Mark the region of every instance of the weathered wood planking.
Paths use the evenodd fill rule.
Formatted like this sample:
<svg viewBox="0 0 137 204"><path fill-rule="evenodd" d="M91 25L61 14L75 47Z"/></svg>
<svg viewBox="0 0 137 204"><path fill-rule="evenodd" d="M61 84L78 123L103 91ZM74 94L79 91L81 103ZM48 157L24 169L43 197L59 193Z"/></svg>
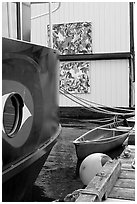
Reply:
<svg viewBox="0 0 137 204"><path fill-rule="evenodd" d="M114 198L119 199L130 200L134 201L135 199L135 189L131 188L133 189L129 188L125 188L117 187L113 187L113 188L110 194L109 193L109 198Z"/></svg>
<svg viewBox="0 0 137 204"><path fill-rule="evenodd" d="M135 171L134 170L130 170L126 169L128 170L122 170L121 168L121 172L119 176L120 179L135 179Z"/></svg>
<svg viewBox="0 0 137 204"><path fill-rule="evenodd" d="M129 200L134 201L135 199L135 169L132 168L132 163L135 156L135 148L133 146L129 146L130 147L126 147L128 148L124 150L119 159L119 160L121 163L121 172L113 188L112 189L111 193L109 194L109 198L118 199ZM126 158L124 152L126 151L129 150L130 156Z"/></svg>
<svg viewBox="0 0 137 204"><path fill-rule="evenodd" d="M85 189L83 189L83 193L82 191L80 195L76 200L76 202L88 202L101 201L103 197L108 195L110 192L117 179L117 178L120 173L121 165L119 161L117 160L113 160L112 162L108 161L102 169L101 173L97 174L91 181ZM85 192L88 191L88 193Z"/></svg>
<svg viewBox="0 0 137 204"><path fill-rule="evenodd" d="M127 201L134 201L135 199L135 169L132 168L132 163L135 156L135 148L132 146L128 146L123 152L118 160L113 160L113 162L107 162L103 168L102 169L101 173L96 175L91 181L88 186L84 189L76 200L76 202L91 202L98 201L99 199L101 202L104 196L108 196L109 201L113 200L122 201L120 200ZM125 151L129 151L129 157L125 157Z"/></svg>
<svg viewBox="0 0 137 204"><path fill-rule="evenodd" d="M119 202L117 203L121 202L125 202L123 203L127 202L129 203L130 202L134 202L130 200L117 199L115 198L106 198L108 199L103 202L116 202L114 203Z"/></svg>
<svg viewBox="0 0 137 204"><path fill-rule="evenodd" d="M120 179L120 178L116 181L115 186L115 187L119 187L120 186L122 188L128 188L135 189L135 180L133 179Z"/></svg>

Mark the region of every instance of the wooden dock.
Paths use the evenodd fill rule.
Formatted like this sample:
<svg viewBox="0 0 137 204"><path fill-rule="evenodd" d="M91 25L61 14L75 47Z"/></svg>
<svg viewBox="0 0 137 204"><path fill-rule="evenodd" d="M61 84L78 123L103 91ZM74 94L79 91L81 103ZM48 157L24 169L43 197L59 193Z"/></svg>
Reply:
<svg viewBox="0 0 137 204"><path fill-rule="evenodd" d="M134 164L135 154L135 146L131 145L129 147L128 145L120 156L120 158L111 162L107 162L102 169L101 173L97 174L88 185L85 189L80 189L78 199L77 197L76 202L90 202L101 201L110 202L115 201L113 202L124 201L135 201L135 168Z"/></svg>
<svg viewBox="0 0 137 204"><path fill-rule="evenodd" d="M128 147L127 147L120 157L119 161L121 162L121 171L119 176L115 184L112 189L111 193L109 194L108 198L115 199L119 199L135 201L135 170L133 165L135 156L135 146L130 146ZM129 153L129 158L128 156Z"/></svg>

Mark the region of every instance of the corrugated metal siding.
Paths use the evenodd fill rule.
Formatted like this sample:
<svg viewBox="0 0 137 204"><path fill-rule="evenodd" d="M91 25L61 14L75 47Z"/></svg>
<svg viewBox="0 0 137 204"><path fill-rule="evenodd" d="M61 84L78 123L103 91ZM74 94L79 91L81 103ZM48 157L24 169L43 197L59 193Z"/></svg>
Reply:
<svg viewBox="0 0 137 204"><path fill-rule="evenodd" d="M7 3L3 2L2 5L2 36L4 37L8 37L9 35L8 28L7 15Z"/></svg>
<svg viewBox="0 0 137 204"><path fill-rule="evenodd" d="M129 106L129 99L128 101L129 95L129 70L128 68L129 64L128 60L103 60L99 61L91 61L90 64L90 82L91 90L89 94L76 94L74 95L88 100L91 101L108 106ZM60 106L79 106L79 105L69 99L67 99L64 95L60 94L59 101Z"/></svg>
<svg viewBox="0 0 137 204"><path fill-rule="evenodd" d="M130 42L129 11L129 2L105 2L101 3L91 2L61 2L61 6L52 16L52 23L55 24L63 23L80 22L92 22L93 53L118 52L128 52L130 49ZM110 60L105 61L91 61L91 94L76 94L76 95L95 102L103 104L109 106L129 106L129 67L128 60ZM47 26L49 23L49 16L47 15L31 21L32 25L32 42L40 44L47 46ZM48 13L48 4L47 3L43 4L36 4L32 5L32 17L43 13ZM60 106L76 106L76 104L68 99L67 99L62 95L60 95ZM53 10L58 7L58 3L52 3Z"/></svg>
<svg viewBox="0 0 137 204"><path fill-rule="evenodd" d="M16 5L13 3L10 4L10 9L12 16L10 16L11 25L12 29L11 32L7 29L9 29L8 26L8 22L7 7L7 3L9 2L2 2L2 36L5 37L17 38L17 30L16 23L17 25L16 20ZM10 33L10 37L9 35Z"/></svg>
<svg viewBox="0 0 137 204"><path fill-rule="evenodd" d="M92 2L61 2L61 6L57 11L53 13L52 18L52 23L55 24L61 23L80 22L89 21L87 22L92 22L93 50L94 53L107 52L116 52L129 51L130 47L129 30L129 2L103 2L98 3ZM42 17L35 19L31 21L32 25L32 34L31 36L32 42L36 42L43 45L47 45L47 26L49 23L49 16L47 15ZM48 4L47 3L43 4L33 4L31 7L32 12L32 17L41 14L48 12ZM53 11L58 5L58 3L54 3L52 6Z"/></svg>

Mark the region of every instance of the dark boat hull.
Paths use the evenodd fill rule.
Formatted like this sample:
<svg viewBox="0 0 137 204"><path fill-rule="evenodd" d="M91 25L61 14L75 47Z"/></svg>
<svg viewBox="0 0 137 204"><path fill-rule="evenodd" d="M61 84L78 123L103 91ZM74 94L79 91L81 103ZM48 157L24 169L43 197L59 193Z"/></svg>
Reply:
<svg viewBox="0 0 137 204"><path fill-rule="evenodd" d="M35 152L30 155L23 160L12 166L8 169L4 171L3 172L3 179L2 194L2 198L4 202L5 200L10 202L14 201L29 201L27 200L31 199L31 189L32 185L35 181L38 175L50 152L57 141L58 137L60 134L61 130L61 126L59 126L58 130L49 143L44 145L39 149Z"/></svg>
<svg viewBox="0 0 137 204"><path fill-rule="evenodd" d="M26 193L31 187L38 175L52 148L56 142L61 130L61 126L59 125L58 112L58 85L59 81L58 74L58 54L52 49L37 45L21 41L3 38L2 43L2 88L3 110L2 146L2 201L21 201Z"/></svg>

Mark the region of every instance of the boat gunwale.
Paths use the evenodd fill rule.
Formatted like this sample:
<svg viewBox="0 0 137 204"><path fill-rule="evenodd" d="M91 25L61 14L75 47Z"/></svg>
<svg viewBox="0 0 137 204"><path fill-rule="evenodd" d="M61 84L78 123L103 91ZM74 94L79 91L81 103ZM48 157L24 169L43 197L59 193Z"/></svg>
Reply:
<svg viewBox="0 0 137 204"><path fill-rule="evenodd" d="M129 136L129 133L125 133L119 136L113 137L115 138L111 137L106 139L98 140L94 140L90 141L92 140L79 141L74 143L76 145L85 145L88 144L86 145L91 144L105 144L109 142L114 142L118 140L119 139L124 138L122 139L126 138L125 139Z"/></svg>
<svg viewBox="0 0 137 204"><path fill-rule="evenodd" d="M76 144L84 141L79 141L79 139L83 138L85 136L90 133L92 133L92 132L97 130L97 129L105 127L103 128L108 127L110 127L115 124L115 123L116 122L111 122L113 123L106 124L99 126L96 127L90 130L83 134L79 137L74 140L73 143ZM123 121L123 120L118 120L116 123L124 122ZM111 130L111 129L110 128L110 130Z"/></svg>

